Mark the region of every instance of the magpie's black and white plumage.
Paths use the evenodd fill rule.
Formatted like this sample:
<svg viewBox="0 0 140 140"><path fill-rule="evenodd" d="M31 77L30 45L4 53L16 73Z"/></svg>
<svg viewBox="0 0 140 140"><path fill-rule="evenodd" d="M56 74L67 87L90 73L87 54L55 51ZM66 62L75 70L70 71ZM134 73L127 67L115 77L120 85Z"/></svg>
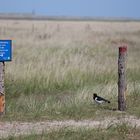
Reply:
<svg viewBox="0 0 140 140"><path fill-rule="evenodd" d="M96 93L93 94L93 99L96 103L101 104L107 102L105 103L110 103L110 101L103 98L99 96L98 97Z"/></svg>

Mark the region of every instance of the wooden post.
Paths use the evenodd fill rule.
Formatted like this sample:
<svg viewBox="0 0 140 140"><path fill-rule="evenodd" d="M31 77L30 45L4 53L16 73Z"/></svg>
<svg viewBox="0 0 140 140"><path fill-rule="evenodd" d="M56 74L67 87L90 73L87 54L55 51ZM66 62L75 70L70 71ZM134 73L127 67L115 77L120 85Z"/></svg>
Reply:
<svg viewBox="0 0 140 140"><path fill-rule="evenodd" d="M118 66L118 109L121 111L125 111L126 109L126 88L127 90L126 83L126 64L127 50L127 46L121 46L120 48L119 46L119 51Z"/></svg>
<svg viewBox="0 0 140 140"><path fill-rule="evenodd" d="M0 62L0 115L5 114L5 91L4 82L4 78L5 68L4 70L5 65L4 62Z"/></svg>

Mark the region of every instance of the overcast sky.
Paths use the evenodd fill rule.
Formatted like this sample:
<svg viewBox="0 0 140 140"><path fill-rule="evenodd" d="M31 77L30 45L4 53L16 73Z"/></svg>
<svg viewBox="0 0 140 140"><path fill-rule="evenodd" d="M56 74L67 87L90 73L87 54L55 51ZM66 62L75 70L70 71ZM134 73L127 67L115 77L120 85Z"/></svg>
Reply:
<svg viewBox="0 0 140 140"><path fill-rule="evenodd" d="M140 18L140 0L0 0L0 13L30 13L34 10L37 15L60 16L84 16L103 17L123 17Z"/></svg>

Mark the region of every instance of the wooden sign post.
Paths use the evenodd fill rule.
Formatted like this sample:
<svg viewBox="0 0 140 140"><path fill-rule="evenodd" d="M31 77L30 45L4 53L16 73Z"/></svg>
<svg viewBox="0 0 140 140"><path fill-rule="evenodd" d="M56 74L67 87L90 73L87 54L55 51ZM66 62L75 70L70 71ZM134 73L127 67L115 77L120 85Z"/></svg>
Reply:
<svg viewBox="0 0 140 140"><path fill-rule="evenodd" d="M127 46L121 46L120 48L119 46L119 51L118 66L118 110L123 111L127 110L126 109L126 88L127 90L126 83L126 64L127 50Z"/></svg>
<svg viewBox="0 0 140 140"><path fill-rule="evenodd" d="M5 71L4 73L5 70L4 69L5 65L4 62L0 62L0 115L5 114L5 92L4 81L4 77Z"/></svg>
<svg viewBox="0 0 140 140"><path fill-rule="evenodd" d="M12 41L10 40L0 40L0 115L5 114L5 88L4 84L5 70L5 61L11 61L12 57L12 47L11 49L12 45Z"/></svg>

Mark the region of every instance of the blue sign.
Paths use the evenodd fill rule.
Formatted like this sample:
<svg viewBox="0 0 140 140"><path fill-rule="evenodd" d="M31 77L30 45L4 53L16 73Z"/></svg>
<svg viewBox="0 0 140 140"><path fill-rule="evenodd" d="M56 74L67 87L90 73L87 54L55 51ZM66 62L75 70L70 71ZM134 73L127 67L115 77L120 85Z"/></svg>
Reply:
<svg viewBox="0 0 140 140"><path fill-rule="evenodd" d="M0 40L0 62L9 61L13 60L12 59L12 41L10 40Z"/></svg>

